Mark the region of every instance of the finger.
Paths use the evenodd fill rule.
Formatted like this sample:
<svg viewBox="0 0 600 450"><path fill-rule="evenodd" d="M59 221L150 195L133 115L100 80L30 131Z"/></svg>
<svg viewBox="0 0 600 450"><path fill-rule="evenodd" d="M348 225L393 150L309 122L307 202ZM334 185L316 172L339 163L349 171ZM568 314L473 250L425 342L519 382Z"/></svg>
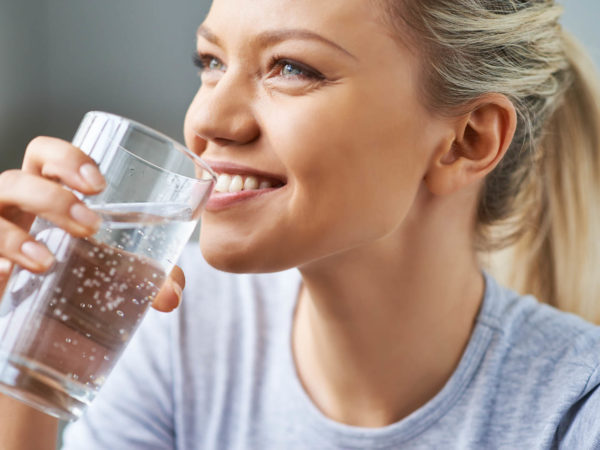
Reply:
<svg viewBox="0 0 600 450"><path fill-rule="evenodd" d="M4 278L8 278L12 270L13 265L11 261L8 259L0 257L0 281Z"/></svg>
<svg viewBox="0 0 600 450"><path fill-rule="evenodd" d="M19 170L11 170L0 173L0 212L8 206L17 208L22 211L43 217L77 237L92 235L100 226L101 220L99 216L88 208L71 192L51 181Z"/></svg>
<svg viewBox="0 0 600 450"><path fill-rule="evenodd" d="M13 266L12 262L8 259L0 257L0 297L4 291L7 282L9 278L12 271Z"/></svg>
<svg viewBox="0 0 600 450"><path fill-rule="evenodd" d="M169 312L177 308L181 301L182 295L182 291L185 285L185 278L181 269L176 266L172 271L170 275L155 298L152 304L154 309L164 312Z"/></svg>
<svg viewBox="0 0 600 450"><path fill-rule="evenodd" d="M185 287L185 276L183 271L179 266L175 266L172 270L170 274L170 276L179 286L182 291Z"/></svg>
<svg viewBox="0 0 600 450"><path fill-rule="evenodd" d="M51 267L55 260L50 251L42 244L36 241L26 232L17 226L6 220L0 218L0 259L3 263L2 276L8 276L12 268L12 264L15 263L28 270L38 273L42 272ZM8 260L8 265L5 261Z"/></svg>
<svg viewBox="0 0 600 450"><path fill-rule="evenodd" d="M63 140L49 137L39 137L32 140L26 149L23 167L23 171L57 180L69 187L85 194L94 194L100 192L106 185L104 178L99 171L95 162L80 149Z"/></svg>

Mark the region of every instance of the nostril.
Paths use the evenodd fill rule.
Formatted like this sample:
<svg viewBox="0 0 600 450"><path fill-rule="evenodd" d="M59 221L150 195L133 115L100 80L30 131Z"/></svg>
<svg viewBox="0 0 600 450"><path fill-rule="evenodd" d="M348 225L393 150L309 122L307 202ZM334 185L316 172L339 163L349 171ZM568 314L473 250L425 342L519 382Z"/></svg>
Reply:
<svg viewBox="0 0 600 450"><path fill-rule="evenodd" d="M221 147L234 145L237 143L233 140L224 138L215 138L211 139L213 143L217 144L219 146L223 146Z"/></svg>

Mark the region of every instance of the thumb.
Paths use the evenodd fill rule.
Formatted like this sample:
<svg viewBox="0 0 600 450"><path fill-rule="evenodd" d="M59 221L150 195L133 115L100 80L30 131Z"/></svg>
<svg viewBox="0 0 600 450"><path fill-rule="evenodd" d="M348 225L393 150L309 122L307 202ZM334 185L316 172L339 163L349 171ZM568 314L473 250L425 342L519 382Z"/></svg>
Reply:
<svg viewBox="0 0 600 450"><path fill-rule="evenodd" d="M152 307L159 311L165 312L169 312L177 308L181 301L182 291L185 286L185 277L183 271L177 266L175 266L159 292L153 301Z"/></svg>
<svg viewBox="0 0 600 450"><path fill-rule="evenodd" d="M0 258L0 297L2 296L11 273L13 266L12 262L5 258Z"/></svg>

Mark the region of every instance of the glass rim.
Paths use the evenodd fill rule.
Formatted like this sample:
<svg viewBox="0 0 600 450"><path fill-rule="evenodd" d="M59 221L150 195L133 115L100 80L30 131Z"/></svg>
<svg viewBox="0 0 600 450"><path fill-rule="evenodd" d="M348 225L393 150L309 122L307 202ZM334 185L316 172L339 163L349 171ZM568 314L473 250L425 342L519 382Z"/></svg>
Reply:
<svg viewBox="0 0 600 450"><path fill-rule="evenodd" d="M186 156L195 164L199 166L210 174L212 181L216 183L218 176L210 166L199 156L194 153L185 146L167 135L150 127L132 119L116 114L98 110L91 110L84 115L94 115L103 116L127 122L128 124L149 132L166 141L170 142L173 146L175 148ZM136 154L119 144L119 148L123 149L132 155L148 164L161 170L167 172L172 173L178 176L189 178L188 176L174 172L158 165L141 156ZM195 180L200 181L211 181L205 179L196 177Z"/></svg>

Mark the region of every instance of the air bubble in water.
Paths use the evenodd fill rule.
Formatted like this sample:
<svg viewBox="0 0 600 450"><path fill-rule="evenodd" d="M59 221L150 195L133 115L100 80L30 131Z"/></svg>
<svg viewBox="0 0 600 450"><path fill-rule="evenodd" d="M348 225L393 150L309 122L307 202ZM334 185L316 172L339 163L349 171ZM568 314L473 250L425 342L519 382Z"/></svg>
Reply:
<svg viewBox="0 0 600 450"><path fill-rule="evenodd" d="M65 342L67 343L71 343L72 341L72 339L70 338L65 338Z"/></svg>
<svg viewBox="0 0 600 450"><path fill-rule="evenodd" d="M102 358L106 361L110 361L110 357L107 355L106 355Z"/></svg>
<svg viewBox="0 0 600 450"><path fill-rule="evenodd" d="M77 290L77 292L81 294L81 292L82 294L84 290L83 287L78 287Z"/></svg>
<svg viewBox="0 0 600 450"><path fill-rule="evenodd" d="M118 315L121 317L124 317L124 315L123 311L119 310L117 310L116 313Z"/></svg>
<svg viewBox="0 0 600 450"><path fill-rule="evenodd" d="M68 320L69 318L70 317L66 314L64 314L61 316L61 320L64 321Z"/></svg>

